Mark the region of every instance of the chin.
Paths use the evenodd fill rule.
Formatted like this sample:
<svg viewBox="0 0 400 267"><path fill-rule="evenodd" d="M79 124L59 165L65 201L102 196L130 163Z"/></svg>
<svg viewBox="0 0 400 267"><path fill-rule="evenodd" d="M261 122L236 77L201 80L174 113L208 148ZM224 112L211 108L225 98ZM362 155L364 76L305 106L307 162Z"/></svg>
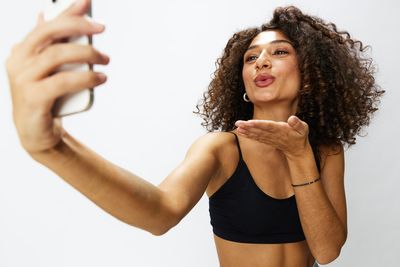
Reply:
<svg viewBox="0 0 400 267"><path fill-rule="evenodd" d="M259 104L263 103L267 103L272 101L277 100L275 96L270 93L265 94L259 95L254 96L253 103L258 103L256 104L261 103Z"/></svg>

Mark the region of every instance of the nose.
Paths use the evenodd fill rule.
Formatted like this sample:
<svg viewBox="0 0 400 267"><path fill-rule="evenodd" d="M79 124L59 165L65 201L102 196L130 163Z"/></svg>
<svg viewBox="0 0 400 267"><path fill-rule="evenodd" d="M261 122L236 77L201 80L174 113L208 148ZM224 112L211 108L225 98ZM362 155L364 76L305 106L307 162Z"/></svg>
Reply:
<svg viewBox="0 0 400 267"><path fill-rule="evenodd" d="M265 52L262 52L258 58L256 62L256 69L259 70L263 68L269 68L271 67L271 63Z"/></svg>

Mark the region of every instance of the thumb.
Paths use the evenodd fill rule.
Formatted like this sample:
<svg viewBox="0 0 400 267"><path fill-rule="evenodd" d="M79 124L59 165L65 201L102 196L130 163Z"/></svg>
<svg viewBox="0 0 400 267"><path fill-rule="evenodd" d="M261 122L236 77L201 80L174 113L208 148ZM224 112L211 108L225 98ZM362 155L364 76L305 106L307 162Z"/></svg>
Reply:
<svg viewBox="0 0 400 267"><path fill-rule="evenodd" d="M287 123L288 123L290 127L291 127L295 130L301 134L307 134L308 129L308 125L304 122L300 120L297 116L290 116L288 119Z"/></svg>

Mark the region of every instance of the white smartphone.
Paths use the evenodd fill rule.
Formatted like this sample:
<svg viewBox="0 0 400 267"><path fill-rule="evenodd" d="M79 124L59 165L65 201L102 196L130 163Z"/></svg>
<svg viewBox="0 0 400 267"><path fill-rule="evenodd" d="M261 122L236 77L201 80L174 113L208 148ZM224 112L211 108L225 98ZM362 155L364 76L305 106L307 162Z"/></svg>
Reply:
<svg viewBox="0 0 400 267"><path fill-rule="evenodd" d="M88 110L92 105L94 101L94 97L93 88L87 88L77 93L66 95L56 100L52 110L54 117L61 117L78 113L84 111ZM44 0L44 20L50 20L56 17L73 4L76 0ZM80 71L86 71L92 69L92 65L88 64L65 64L59 68L59 71L67 70ZM92 40L91 36L78 36L76 37L72 37L68 39L68 43L69 42L86 45L92 45ZM87 16L92 16L90 7L87 12Z"/></svg>

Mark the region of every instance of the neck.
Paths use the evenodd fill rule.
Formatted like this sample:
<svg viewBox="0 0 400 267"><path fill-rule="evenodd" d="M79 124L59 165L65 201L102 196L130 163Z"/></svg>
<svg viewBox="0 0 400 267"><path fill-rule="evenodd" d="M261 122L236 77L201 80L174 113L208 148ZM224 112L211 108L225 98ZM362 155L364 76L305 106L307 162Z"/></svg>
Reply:
<svg viewBox="0 0 400 267"><path fill-rule="evenodd" d="M253 119L262 120L270 120L278 122L287 122L288 118L291 116L296 114L297 106L297 101L294 101L294 103L287 104L279 103L270 103L263 105L258 105L254 104L254 106Z"/></svg>

